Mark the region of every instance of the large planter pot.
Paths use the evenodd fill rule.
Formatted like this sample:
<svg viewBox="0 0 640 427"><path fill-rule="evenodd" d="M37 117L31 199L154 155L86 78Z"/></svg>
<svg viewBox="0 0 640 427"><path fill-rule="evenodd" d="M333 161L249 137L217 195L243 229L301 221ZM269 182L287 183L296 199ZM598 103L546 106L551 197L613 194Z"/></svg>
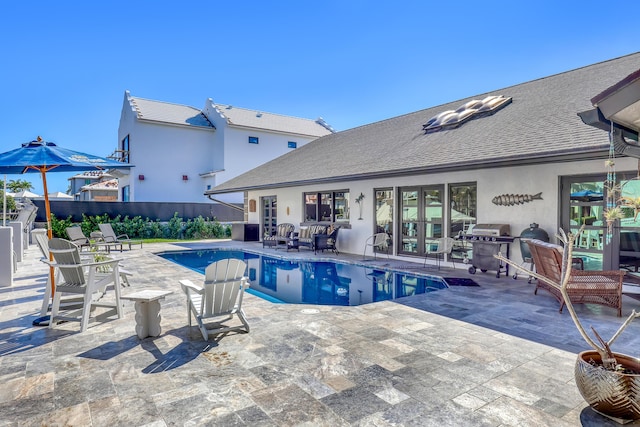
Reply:
<svg viewBox="0 0 640 427"><path fill-rule="evenodd" d="M575 367L575 378L576 384L582 396L595 411L613 419L624 420L635 420L640 419L640 375L605 370L601 365L601 357L597 351L582 351L578 356ZM615 353L616 360L623 366L636 372L640 372L640 359L625 355Z"/></svg>

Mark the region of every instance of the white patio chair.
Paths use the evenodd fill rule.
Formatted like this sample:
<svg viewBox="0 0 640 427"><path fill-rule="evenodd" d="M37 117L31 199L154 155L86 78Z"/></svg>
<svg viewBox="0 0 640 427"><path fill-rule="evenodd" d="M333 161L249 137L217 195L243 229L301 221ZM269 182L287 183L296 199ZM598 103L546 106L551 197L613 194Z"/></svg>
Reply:
<svg viewBox="0 0 640 427"><path fill-rule="evenodd" d="M190 327L193 314L204 339L208 340L209 333L217 334L235 330L241 330L248 333L250 328L241 306L244 292L250 286L248 278L244 276L246 265L243 261L235 259L226 259L211 264L205 269L205 276L204 287L197 286L189 280L180 280L181 287L187 298L188 322ZM225 326L224 322L232 319L235 314L243 325L233 326ZM205 320L216 318L225 316L227 318L212 323L214 328L207 328Z"/></svg>
<svg viewBox="0 0 640 427"><path fill-rule="evenodd" d="M447 254L451 260L455 267L455 262L451 256L452 250L456 239L449 237L437 238L439 239L428 240L425 242L426 248L426 253L424 261L424 266L426 266L426 262L430 255L435 255L437 268L440 269L441 263L444 259L444 255Z"/></svg>
<svg viewBox="0 0 640 427"><path fill-rule="evenodd" d="M363 259L366 258L366 253L367 247L371 246L374 254L374 259L376 259L376 248L380 249L385 247L387 250L387 257L389 257L388 250L388 241L390 238L389 234L382 232L384 233L377 233L369 237L365 242L365 246L363 254Z"/></svg>
<svg viewBox="0 0 640 427"><path fill-rule="evenodd" d="M118 319L122 317L122 305L120 301L120 288L119 259L109 259L97 262L82 262L79 247L72 242L64 239L54 238L49 241L49 251L53 256L54 262L44 259L42 261L56 268L58 281L56 283L49 324L50 329L60 320L69 321L78 321L81 325L81 332L85 331L89 323L92 307L102 307L111 309L97 315L92 320L99 320L116 315ZM63 315L58 314L60 307L61 297L66 294L81 295L83 299L80 317L74 312ZM115 302L99 302L109 284L113 284L115 296Z"/></svg>
<svg viewBox="0 0 640 427"><path fill-rule="evenodd" d="M122 244L127 244L130 250L131 250L133 244L139 244L142 249L142 240L138 240L130 239L128 235L124 234L116 235L110 223L106 223L104 224L99 224L99 228L103 236L104 242L111 244L120 244L122 249Z"/></svg>

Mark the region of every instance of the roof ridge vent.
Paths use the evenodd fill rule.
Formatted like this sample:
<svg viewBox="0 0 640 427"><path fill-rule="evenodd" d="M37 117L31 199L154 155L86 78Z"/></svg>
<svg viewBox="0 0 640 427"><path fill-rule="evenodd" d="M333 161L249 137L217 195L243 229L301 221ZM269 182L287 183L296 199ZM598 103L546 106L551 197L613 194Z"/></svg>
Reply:
<svg viewBox="0 0 640 427"><path fill-rule="evenodd" d="M473 119L484 117L493 114L512 102L512 98L501 95L491 95L480 100L474 99L466 102L455 110L446 110L430 118L423 126L424 133L433 133L441 130L457 128L467 121Z"/></svg>

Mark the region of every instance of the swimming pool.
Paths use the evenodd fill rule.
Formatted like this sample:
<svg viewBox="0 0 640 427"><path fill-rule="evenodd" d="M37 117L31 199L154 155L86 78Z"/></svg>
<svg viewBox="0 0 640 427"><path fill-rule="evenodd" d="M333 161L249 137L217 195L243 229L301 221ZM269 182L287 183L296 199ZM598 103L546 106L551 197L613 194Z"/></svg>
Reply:
<svg viewBox="0 0 640 427"><path fill-rule="evenodd" d="M353 306L425 293L447 288L447 284L441 277L415 275L372 267L337 262L294 260L283 259L239 250L216 249L163 252L157 255L173 262L204 274L204 270L210 263L227 258L234 258L246 261L251 287L247 292L276 303L292 303Z"/></svg>

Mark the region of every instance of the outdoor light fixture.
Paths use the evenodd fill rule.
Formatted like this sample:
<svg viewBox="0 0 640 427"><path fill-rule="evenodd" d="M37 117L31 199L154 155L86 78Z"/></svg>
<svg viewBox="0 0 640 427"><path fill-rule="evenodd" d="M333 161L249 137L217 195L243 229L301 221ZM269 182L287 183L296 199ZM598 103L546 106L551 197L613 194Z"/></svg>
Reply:
<svg viewBox="0 0 640 427"><path fill-rule="evenodd" d="M138 178L140 181L144 181L145 180L145 176L141 174L138 176Z"/></svg>
<svg viewBox="0 0 640 427"><path fill-rule="evenodd" d="M188 176L186 175L182 175L182 179L183 181L187 181L188 180Z"/></svg>

